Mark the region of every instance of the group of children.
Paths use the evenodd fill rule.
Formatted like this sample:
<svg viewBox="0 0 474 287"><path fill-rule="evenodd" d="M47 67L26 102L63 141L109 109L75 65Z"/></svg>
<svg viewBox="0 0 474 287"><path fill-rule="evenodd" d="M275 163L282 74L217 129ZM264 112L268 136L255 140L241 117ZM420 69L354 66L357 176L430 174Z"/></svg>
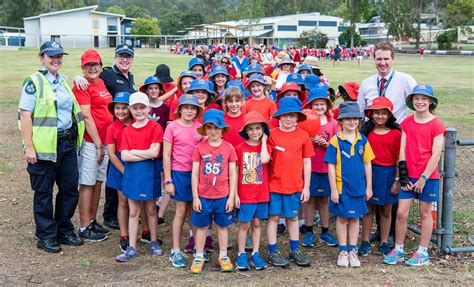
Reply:
<svg viewBox="0 0 474 287"><path fill-rule="evenodd" d="M276 92L277 103L268 97L268 82L257 67L243 81L245 85L233 83L225 69L214 67L210 74L211 81L206 80L205 67L196 57L189 63L189 70L181 73L177 82L177 94L167 95L158 77L149 77L137 93L118 93L108 107L115 119L107 131L107 144L111 163L106 184L118 190L120 195L118 214L122 254L115 258L120 262L128 261L138 256L137 241L139 221L150 234L150 252L155 256L163 255L162 242L157 235L157 213L155 205L164 188L163 203L168 196L176 203L172 226L172 246L169 259L174 267L187 267L185 252L193 253L191 273L200 273L212 250L212 228L217 229L219 270L226 272L236 269L227 253L230 244L228 229L238 219L236 268L242 270L266 268L268 262L275 266L286 267L293 261L299 266L308 266L312 263L299 246L314 247L313 215L317 209L321 219L320 240L331 246L339 246L338 266L359 267L358 251L359 221L362 217L363 228L361 248L368 243L375 212L381 212L381 243L379 247L387 264L396 264L404 259L403 243L405 239L408 213L413 199L419 199L422 235L419 248L405 264L416 266L429 264L427 249L432 230L431 203L438 198L439 173L437 169L445 131L443 124L432 113L438 102L430 85L418 85L406 99L407 106L416 112L398 126L393 115L393 105L387 97L378 97L362 116L353 95L352 83L341 85L338 90L344 100L340 105L335 116L333 112L334 99L327 85L319 81L306 90L303 82L294 83L289 75ZM390 246L388 239L391 217L391 204L399 202L395 247ZM279 225L285 223L289 234L289 253L286 257L280 251L277 238ZM268 252L261 254L260 249L262 220L266 222ZM187 219L190 236L186 247L182 249L183 227ZM329 232L329 212L336 216L336 237ZM303 128L305 122L320 126L316 131ZM303 239L300 245L300 219L304 219ZM318 116L310 119L308 109ZM303 76L313 75L309 68ZM251 249L250 261L245 249Z"/></svg>

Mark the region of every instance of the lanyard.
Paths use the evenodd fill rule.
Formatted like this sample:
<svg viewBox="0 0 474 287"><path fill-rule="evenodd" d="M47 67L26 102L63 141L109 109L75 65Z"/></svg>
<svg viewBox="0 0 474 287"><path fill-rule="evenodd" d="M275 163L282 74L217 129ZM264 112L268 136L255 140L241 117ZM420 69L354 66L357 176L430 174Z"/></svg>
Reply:
<svg viewBox="0 0 474 287"><path fill-rule="evenodd" d="M378 76L377 78L377 89L379 97L384 96L387 89L395 73L395 71L393 71L391 75L385 84L382 93L380 91L380 80Z"/></svg>

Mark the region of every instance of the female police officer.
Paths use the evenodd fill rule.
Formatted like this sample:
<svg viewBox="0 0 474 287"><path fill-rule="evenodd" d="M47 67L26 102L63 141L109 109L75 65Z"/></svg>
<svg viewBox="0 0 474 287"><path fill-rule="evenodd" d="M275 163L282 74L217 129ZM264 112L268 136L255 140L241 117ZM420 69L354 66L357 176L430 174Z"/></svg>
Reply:
<svg viewBox="0 0 474 287"><path fill-rule="evenodd" d="M34 191L34 216L36 227L37 247L46 251L55 253L62 251L58 243L77 246L82 244L83 240L74 233L74 227L71 220L78 202L78 180L77 149L81 143L85 127L80 107L77 103L74 96L65 79L59 72L62 65L64 50L60 44L48 41L40 47L40 60L43 66L40 70L27 77L24 82L19 107L21 129L25 147L26 159L28 163L27 171L30 175L31 186ZM53 186L55 182L58 187L58 192L56 198L55 211L53 207Z"/></svg>

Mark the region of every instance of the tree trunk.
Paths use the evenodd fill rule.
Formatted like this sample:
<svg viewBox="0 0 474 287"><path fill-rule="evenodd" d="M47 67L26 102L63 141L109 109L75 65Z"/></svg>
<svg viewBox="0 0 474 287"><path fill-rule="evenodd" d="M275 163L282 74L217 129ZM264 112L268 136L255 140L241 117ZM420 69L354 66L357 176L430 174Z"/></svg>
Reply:
<svg viewBox="0 0 474 287"><path fill-rule="evenodd" d="M417 26L415 34L416 40L415 49L417 49L418 50L420 45L421 29L421 16L423 8L423 0L417 0L419 1L417 17Z"/></svg>
<svg viewBox="0 0 474 287"><path fill-rule="evenodd" d="M356 2L358 0L351 0L350 9L351 16L350 17L350 48L352 48L354 47L354 43L355 27L356 29L355 25L356 17L355 18Z"/></svg>

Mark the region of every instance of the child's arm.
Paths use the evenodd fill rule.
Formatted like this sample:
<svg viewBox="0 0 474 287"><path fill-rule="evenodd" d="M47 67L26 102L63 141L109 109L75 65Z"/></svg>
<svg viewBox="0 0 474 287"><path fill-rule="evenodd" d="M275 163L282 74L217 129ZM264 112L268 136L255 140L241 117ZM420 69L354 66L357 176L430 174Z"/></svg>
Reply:
<svg viewBox="0 0 474 287"><path fill-rule="evenodd" d="M339 200L339 193L337 189L336 181L336 177L335 164L328 163L328 174L331 192L331 201L332 201L337 204Z"/></svg>
<svg viewBox="0 0 474 287"><path fill-rule="evenodd" d="M238 191L236 191L235 194L234 204L236 208L240 208L240 199L238 195ZM237 179L238 181L239 170L238 166L236 166L236 171ZM238 184L237 185L238 187Z"/></svg>
<svg viewBox="0 0 474 287"><path fill-rule="evenodd" d="M364 169L366 180L366 200L368 200L373 196L372 185L372 169L371 162L369 162L364 164Z"/></svg>
<svg viewBox="0 0 474 287"><path fill-rule="evenodd" d="M440 134L434 138L433 141L432 150L432 154L424 170L422 175L426 175L425 176L429 178L436 168L440 159L444 142L444 134ZM421 193L426 183L426 180L421 176L414 184L410 184L413 190L418 193Z"/></svg>
<svg viewBox="0 0 474 287"><path fill-rule="evenodd" d="M178 88L176 87L174 88L168 92L159 97L159 100L163 102L167 100L172 96L178 91Z"/></svg>
<svg viewBox="0 0 474 287"><path fill-rule="evenodd" d="M234 205L234 201L237 191L236 193L237 187L237 179L236 166L236 162L229 162L229 196L226 205L226 212L231 212L233 209Z"/></svg>
<svg viewBox="0 0 474 287"><path fill-rule="evenodd" d="M268 151L267 144L268 136L264 133L263 132L262 141L262 146L260 155L261 163L263 164L267 164L270 160L270 156Z"/></svg>
<svg viewBox="0 0 474 287"><path fill-rule="evenodd" d="M108 154L110 162L123 174L124 172L124 166L121 160L117 157L116 153L115 144L108 144L107 147Z"/></svg>
<svg viewBox="0 0 474 287"><path fill-rule="evenodd" d="M193 161L192 174L192 185L193 203L193 207L194 211L198 212L202 212L202 207L200 199L198 194L199 176L200 166L200 162Z"/></svg>
<svg viewBox="0 0 474 287"><path fill-rule="evenodd" d="M143 161L144 159L138 156L132 154L130 150L122 150L121 155L123 161L130 162L134 162Z"/></svg>
<svg viewBox="0 0 474 287"><path fill-rule="evenodd" d="M135 150L137 149L130 150L130 153L137 157L141 158L141 160L153 159L157 157L158 156L161 144L159 143L152 143L150 146L150 148L146 150Z"/></svg>
<svg viewBox="0 0 474 287"><path fill-rule="evenodd" d="M163 161L164 177L164 181L172 183L167 184L164 185L165 189L165 192L170 195L174 196L175 192L174 184L171 181L172 181L171 172L171 154L172 144L166 140L164 140L163 145Z"/></svg>
<svg viewBox="0 0 474 287"><path fill-rule="evenodd" d="M301 201L304 203L308 201L310 197L310 190L311 170L311 158L304 158L303 161L304 182L304 186L301 195Z"/></svg>

